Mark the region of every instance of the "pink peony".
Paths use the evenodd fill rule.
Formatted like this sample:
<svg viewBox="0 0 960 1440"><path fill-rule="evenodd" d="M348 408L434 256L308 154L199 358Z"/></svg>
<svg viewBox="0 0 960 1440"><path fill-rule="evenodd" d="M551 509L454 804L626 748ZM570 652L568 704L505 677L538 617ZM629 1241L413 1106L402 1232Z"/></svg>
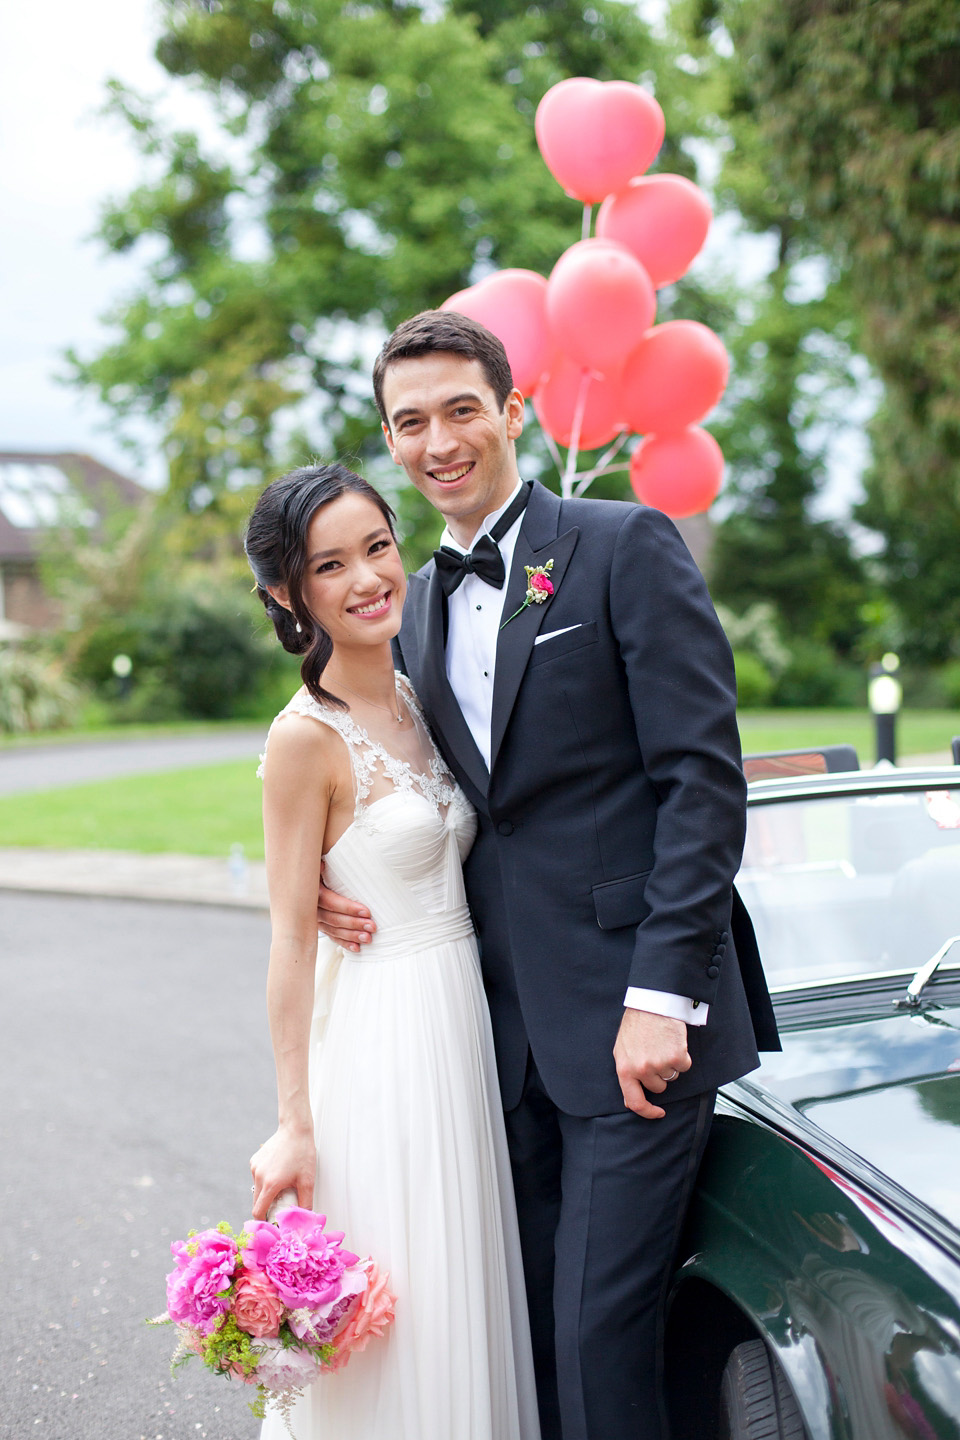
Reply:
<svg viewBox="0 0 960 1440"><path fill-rule="evenodd" d="M258 1366L255 1378L256 1382L264 1384L269 1391L279 1392L301 1389L317 1380L321 1372L321 1366L308 1351L295 1347L285 1348L278 1339L268 1338L257 1342L254 1349L258 1356Z"/></svg>
<svg viewBox="0 0 960 1440"><path fill-rule="evenodd" d="M203 1335L209 1335L219 1319L230 1307L230 1299L224 1293L231 1285L238 1258L236 1241L216 1230L205 1230L187 1240L170 1244L178 1267L167 1276L167 1304L169 1317L176 1323L193 1326Z"/></svg>
<svg viewBox="0 0 960 1440"><path fill-rule="evenodd" d="M535 573L530 577L529 588L534 591L538 591L548 596L554 594L554 587L552 582L545 574Z"/></svg>
<svg viewBox="0 0 960 1440"><path fill-rule="evenodd" d="M316 1310L334 1303L341 1297L343 1272L357 1263L358 1257L341 1249L343 1232L325 1234L326 1217L297 1206L278 1213L276 1224L250 1220L245 1228L252 1238L243 1258L248 1269L258 1269L265 1272L283 1303L292 1309Z"/></svg>
<svg viewBox="0 0 960 1440"><path fill-rule="evenodd" d="M360 1305L337 1339L337 1353L327 1367L335 1371L345 1365L354 1351L362 1351L372 1337L381 1337L387 1325L393 1322L396 1297L387 1289L388 1274L381 1275L372 1259L361 1261L361 1266L367 1277L367 1288Z"/></svg>
<svg viewBox="0 0 960 1440"><path fill-rule="evenodd" d="M239 1328L256 1338L278 1335L280 1323L283 1317L284 1306L266 1275L260 1270L249 1272L245 1270L240 1273L234 1288L233 1303L234 1317Z"/></svg>
<svg viewBox="0 0 960 1440"><path fill-rule="evenodd" d="M290 1329L297 1338L316 1344L330 1342L345 1325L358 1307L367 1288L367 1274L359 1264L345 1270L341 1280L340 1295L334 1302L314 1310L300 1308L289 1313L287 1320Z"/></svg>

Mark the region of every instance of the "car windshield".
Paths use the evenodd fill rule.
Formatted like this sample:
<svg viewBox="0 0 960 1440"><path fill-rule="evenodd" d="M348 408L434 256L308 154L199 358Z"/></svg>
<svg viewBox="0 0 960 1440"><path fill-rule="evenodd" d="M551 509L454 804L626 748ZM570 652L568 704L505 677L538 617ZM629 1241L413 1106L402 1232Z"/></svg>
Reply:
<svg viewBox="0 0 960 1440"><path fill-rule="evenodd" d="M927 961L947 938L960 933L960 788L812 797L753 804L750 808L744 862L736 885L753 919L768 981L772 988L890 970L914 970ZM960 962L960 946L949 958Z"/></svg>

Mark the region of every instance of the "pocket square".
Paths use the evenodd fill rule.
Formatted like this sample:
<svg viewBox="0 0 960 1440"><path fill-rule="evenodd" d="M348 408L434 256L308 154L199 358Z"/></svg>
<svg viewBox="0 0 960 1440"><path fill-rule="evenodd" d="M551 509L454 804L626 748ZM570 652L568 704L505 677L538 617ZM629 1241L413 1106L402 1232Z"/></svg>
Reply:
<svg viewBox="0 0 960 1440"><path fill-rule="evenodd" d="M583 626L581 622L558 630L537 635L534 644L538 645Z"/></svg>

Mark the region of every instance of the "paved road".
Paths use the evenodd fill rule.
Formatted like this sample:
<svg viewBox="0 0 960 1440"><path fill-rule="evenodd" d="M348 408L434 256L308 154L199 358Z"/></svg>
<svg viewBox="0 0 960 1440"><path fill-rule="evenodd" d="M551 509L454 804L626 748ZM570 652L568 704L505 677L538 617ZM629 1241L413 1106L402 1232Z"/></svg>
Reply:
<svg viewBox="0 0 960 1440"><path fill-rule="evenodd" d="M238 1225L248 1216L248 1157L275 1124L274 1085L263 999L269 924L255 912L144 902L0 894L0 985L4 999L0 1069L2 1166L0 1244L3 1302L0 1306L0 1436L19 1440L255 1440L259 1427L247 1410L245 1394L193 1363L170 1379L171 1330L145 1327L144 1318L162 1311L170 1241L225 1218Z"/></svg>
<svg viewBox="0 0 960 1440"><path fill-rule="evenodd" d="M235 759L254 758L262 751L267 728L266 724L253 728L212 733L126 740L118 739L7 748L0 750L0 795L27 792L128 775L177 769Z"/></svg>

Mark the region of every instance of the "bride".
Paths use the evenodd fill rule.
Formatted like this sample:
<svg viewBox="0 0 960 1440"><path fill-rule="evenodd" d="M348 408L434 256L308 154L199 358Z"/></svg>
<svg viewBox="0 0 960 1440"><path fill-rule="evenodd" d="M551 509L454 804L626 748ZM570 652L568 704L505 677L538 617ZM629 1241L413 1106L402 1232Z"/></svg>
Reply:
<svg viewBox="0 0 960 1440"><path fill-rule="evenodd" d="M460 866L476 834L475 815L443 765L408 681L393 670L390 642L399 630L406 583L389 505L364 480L337 464L297 470L266 487L251 516L245 546L258 591L284 648L303 656L303 686L272 725L263 767L265 843L272 929L267 998L278 1085L278 1129L251 1159L256 1219L285 1188L296 1189L299 1205L321 1209L357 1252L374 1256L397 1296L395 1325L338 1373L325 1375L292 1410L297 1440L538 1440L539 1434L520 1253L490 1028ZM316 902L322 865L327 884L370 905L377 933L349 952L317 939ZM280 1440L286 1432L281 1419L268 1413L261 1440Z"/></svg>

